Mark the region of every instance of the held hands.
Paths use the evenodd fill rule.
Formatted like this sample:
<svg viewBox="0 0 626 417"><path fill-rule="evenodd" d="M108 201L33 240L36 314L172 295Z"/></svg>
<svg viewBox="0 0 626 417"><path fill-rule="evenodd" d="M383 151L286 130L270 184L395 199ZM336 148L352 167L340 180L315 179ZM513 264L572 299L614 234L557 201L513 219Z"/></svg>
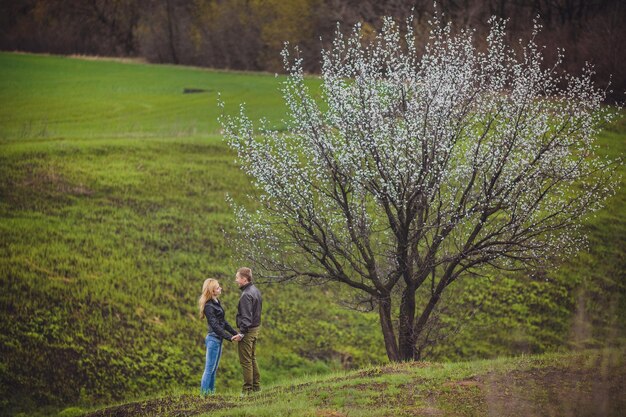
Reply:
<svg viewBox="0 0 626 417"><path fill-rule="evenodd" d="M244 335L242 334L238 334L236 335L231 337L231 341L237 341L237 342L242 340Z"/></svg>

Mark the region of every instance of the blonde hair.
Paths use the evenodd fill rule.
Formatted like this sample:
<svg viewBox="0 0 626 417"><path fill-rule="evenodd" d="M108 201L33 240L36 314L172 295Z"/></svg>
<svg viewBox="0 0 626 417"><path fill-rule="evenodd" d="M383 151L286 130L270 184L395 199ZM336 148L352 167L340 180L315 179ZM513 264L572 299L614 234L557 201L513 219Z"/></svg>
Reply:
<svg viewBox="0 0 626 417"><path fill-rule="evenodd" d="M202 293L198 300L199 315L200 319L204 317L204 307L206 303L209 299L217 300L217 296L216 291L219 286L219 282L215 279L209 278L204 281L202 288Z"/></svg>
<svg viewBox="0 0 626 417"><path fill-rule="evenodd" d="M237 270L237 274L242 277L247 279L249 281L247 282L252 282L252 272L250 268L244 267L242 267Z"/></svg>

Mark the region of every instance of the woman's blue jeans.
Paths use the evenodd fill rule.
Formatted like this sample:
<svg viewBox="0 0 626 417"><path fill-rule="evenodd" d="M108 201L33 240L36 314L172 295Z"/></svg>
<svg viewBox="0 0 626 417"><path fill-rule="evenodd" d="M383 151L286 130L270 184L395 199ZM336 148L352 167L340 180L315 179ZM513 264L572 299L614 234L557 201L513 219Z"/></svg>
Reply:
<svg viewBox="0 0 626 417"><path fill-rule="evenodd" d="M204 371L201 382L201 394L204 395L213 394L215 391L215 383L216 373L222 353L222 339L208 334L205 339L206 351L206 362Z"/></svg>

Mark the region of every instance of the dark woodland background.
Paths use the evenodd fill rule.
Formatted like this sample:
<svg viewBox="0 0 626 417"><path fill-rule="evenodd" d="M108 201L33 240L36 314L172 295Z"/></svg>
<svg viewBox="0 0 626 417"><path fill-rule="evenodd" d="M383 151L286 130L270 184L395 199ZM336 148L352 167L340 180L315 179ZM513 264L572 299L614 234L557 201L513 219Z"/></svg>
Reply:
<svg viewBox="0 0 626 417"><path fill-rule="evenodd" d="M435 8L432 0L289 0L0 0L0 49L59 54L80 54L145 58L148 62L192 65L228 69L281 72L282 64L279 53L285 41L299 45L303 53L306 70L313 73L319 70L319 51L329 46L338 22L346 32L357 22L362 22L365 33L374 31L381 26L381 16L389 15L403 21L413 12L417 31L423 34L420 39L426 43L428 20L432 18ZM530 35L536 16L543 27L538 43L547 45L547 65L556 55L556 47L565 49L565 70L577 74L587 61L593 63L597 72L596 81L603 86L611 85L609 99L621 100L626 89L626 69L621 60L626 38L626 3L622 0L439 0L436 7L456 28L471 27L477 31L477 40L488 31L488 18L493 15L509 19L509 40L514 43Z"/></svg>

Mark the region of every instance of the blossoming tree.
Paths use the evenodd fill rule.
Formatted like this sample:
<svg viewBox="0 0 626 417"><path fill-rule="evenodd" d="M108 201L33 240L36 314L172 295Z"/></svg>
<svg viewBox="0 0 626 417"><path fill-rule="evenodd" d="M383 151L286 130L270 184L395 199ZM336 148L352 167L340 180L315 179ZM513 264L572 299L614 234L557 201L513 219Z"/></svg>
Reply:
<svg viewBox="0 0 626 417"><path fill-rule="evenodd" d="M391 361L420 359L425 330L445 290L459 279L479 279L487 270L510 269L532 266L554 254L571 253L582 241L575 229L581 218L597 209L613 190L614 163L594 155L594 138L602 125L613 116L601 107L605 92L593 86L589 67L578 77L560 73L558 65L546 69L540 49L532 39L515 49L504 43L505 23L494 18L484 51L476 47L471 30L455 33L435 20L426 49L419 55L411 22L404 28L387 18L379 35L368 43L363 38L358 24L348 37L338 31L331 50L323 52L321 97L313 97L305 83L300 57L292 57L286 47L283 55L288 77L282 89L289 111L287 132L278 132L262 126L257 130L242 110L239 116L221 120L229 144L238 154L238 161L259 189L260 209L253 212L235 204L238 237L246 241L236 249L268 279L334 280L360 291L378 311L387 354Z"/></svg>

